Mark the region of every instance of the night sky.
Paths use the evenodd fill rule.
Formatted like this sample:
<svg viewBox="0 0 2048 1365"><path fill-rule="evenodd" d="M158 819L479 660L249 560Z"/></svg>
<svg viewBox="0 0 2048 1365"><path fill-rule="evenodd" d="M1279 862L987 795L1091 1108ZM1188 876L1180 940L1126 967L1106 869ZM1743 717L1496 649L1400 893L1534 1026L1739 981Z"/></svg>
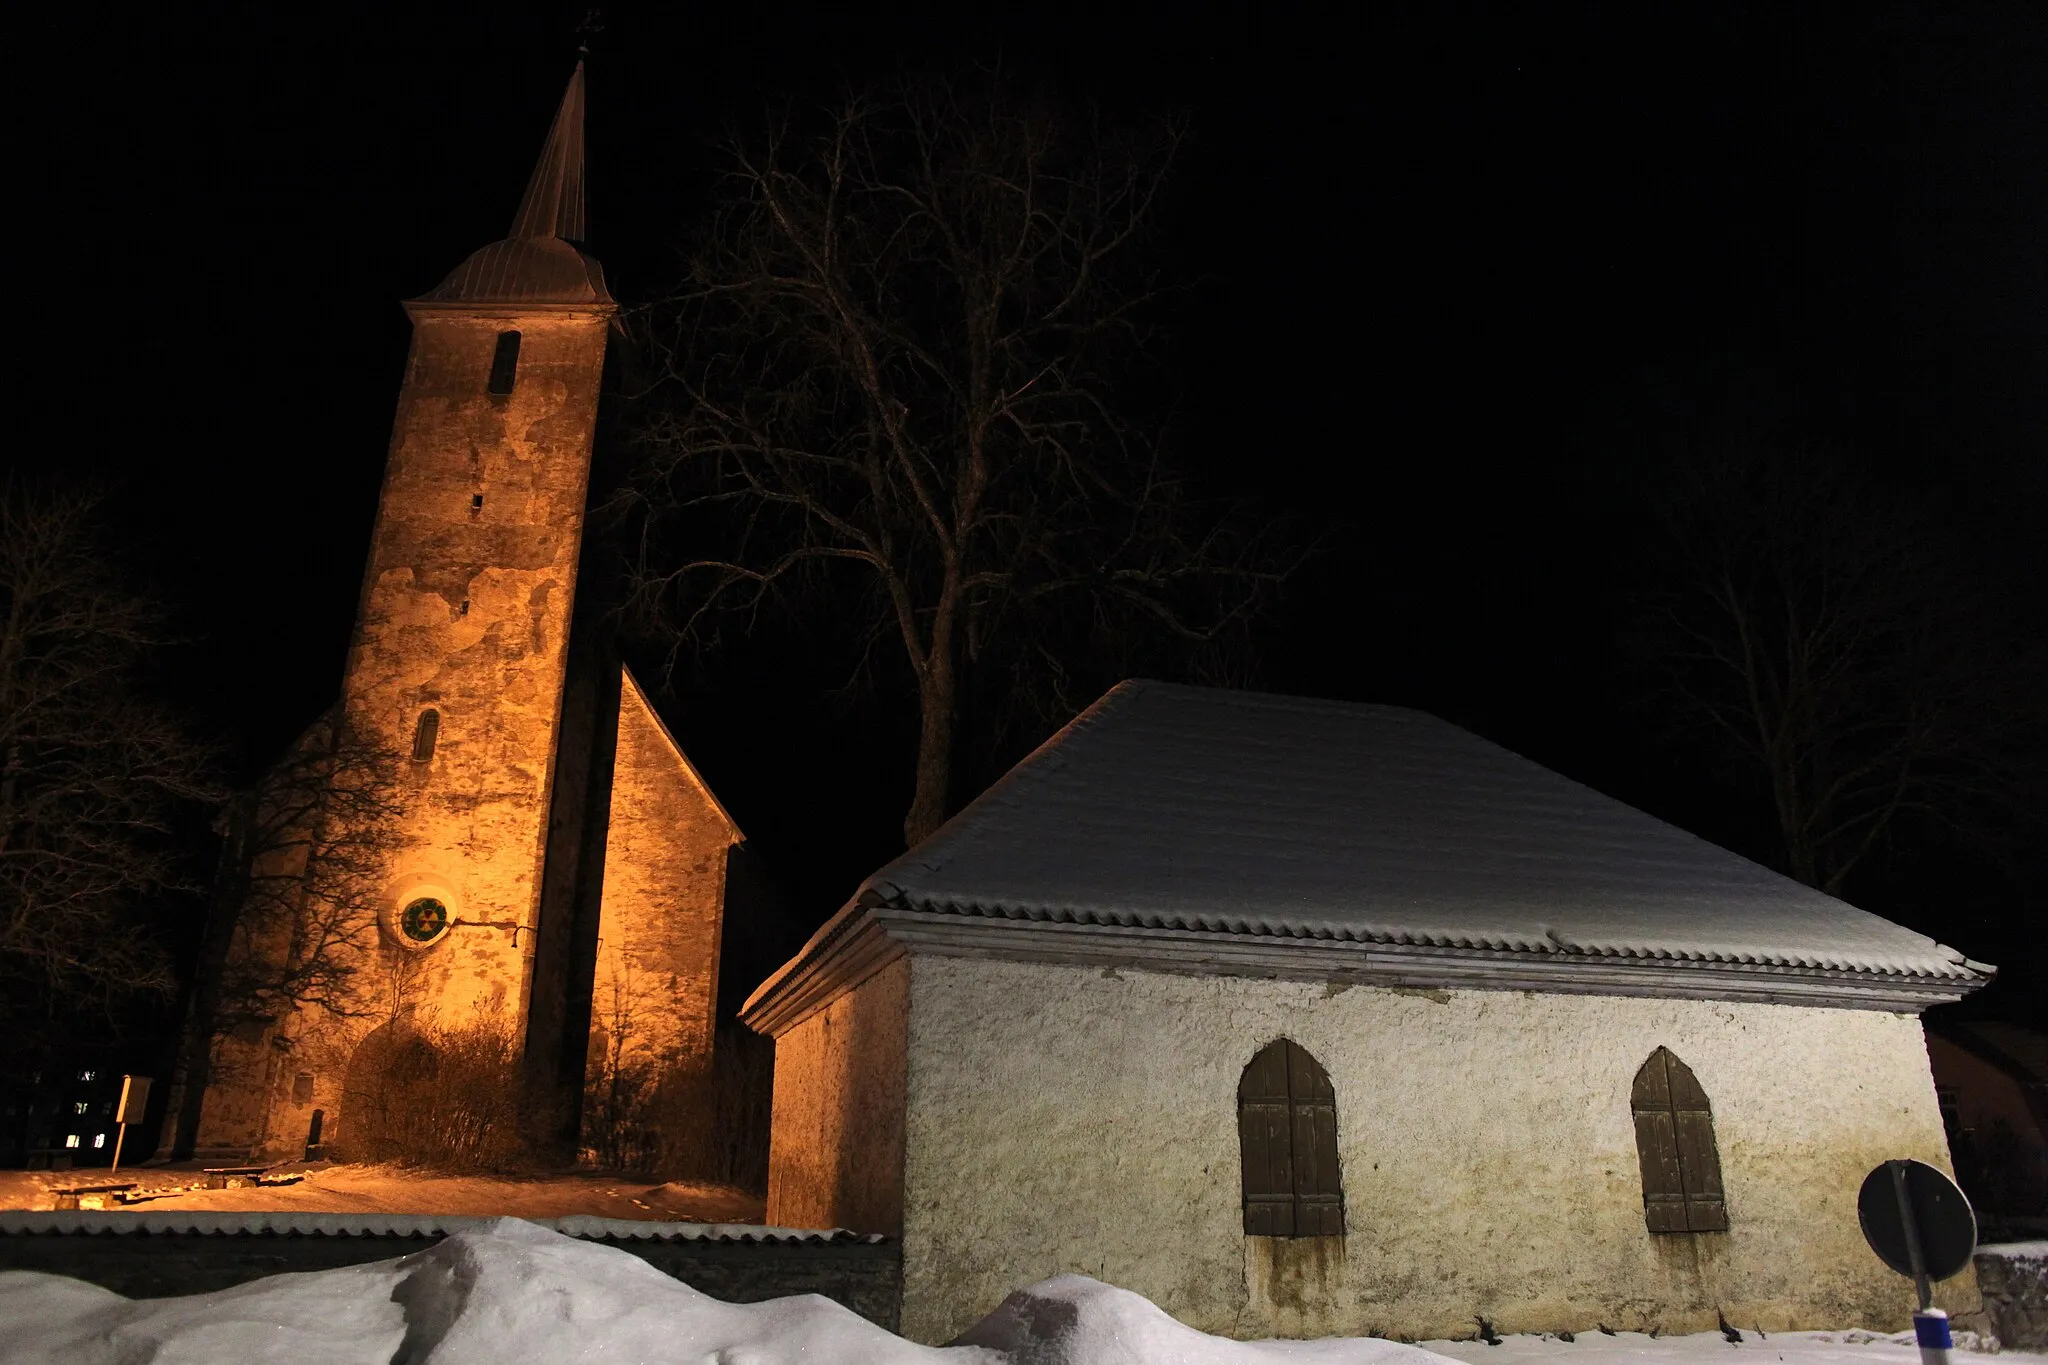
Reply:
<svg viewBox="0 0 2048 1365"><path fill-rule="evenodd" d="M1103 15L1035 6L995 19L776 7L608 6L590 43L591 246L625 303L656 297L675 277L674 245L703 208L718 133L881 74L991 66L1121 112L1184 108L1194 131L1170 210L1167 250L1198 283L1172 342L1180 452L1208 490L1315 524L1330 547L1297 582L1264 651L1263 684L1275 690L1421 706L1711 836L1734 826L1684 773L1642 758L1615 635L1641 549L1620 489L1626 468L1676 433L1736 430L1846 452L1960 530L1971 582L2048 627L2048 249L2048 7L2031 0L1969 5L1723 3L1665 6L1446 3L1347 10L1166 6ZM575 55L581 6L334 6L49 18L17 117L28 362L8 457L29 468L108 481L132 565L172 607L191 643L164 659L163 686L230 747L239 776L257 771L337 692L408 334L399 305L505 229ZM889 852L908 788L908 751L888 722L855 724L767 642L679 684L664 705L682 740L814 921ZM1925 895L1903 915L1981 957L2040 940L2040 880L1961 921Z"/></svg>

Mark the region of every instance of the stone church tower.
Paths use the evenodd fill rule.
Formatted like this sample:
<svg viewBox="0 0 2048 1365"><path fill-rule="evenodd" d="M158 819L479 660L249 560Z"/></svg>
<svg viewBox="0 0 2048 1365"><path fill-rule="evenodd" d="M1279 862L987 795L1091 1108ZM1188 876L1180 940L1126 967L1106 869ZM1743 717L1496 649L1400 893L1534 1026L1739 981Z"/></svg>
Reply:
<svg viewBox="0 0 2048 1365"><path fill-rule="evenodd" d="M535 925L577 567L608 324L615 311L598 264L573 244L583 238L582 81L579 70L555 122L508 238L476 251L433 291L406 304L414 331L343 689L342 712L356 737L403 756L401 847L393 852L384 930L405 951L432 954L441 1006L494 1001L522 1011L527 971L513 928ZM459 933L457 923L495 929Z"/></svg>
<svg viewBox="0 0 2048 1365"><path fill-rule="evenodd" d="M340 702L294 754L322 773L319 801L296 801L278 774L252 798L247 824L269 832L231 853L246 863L232 931L217 936L216 997L194 1012L195 1065L188 1065L181 1145L214 1155L296 1156L307 1146L367 1155L400 1061L418 1071L446 1030L485 1028L516 1050L527 1131L561 1152L572 1146L586 1063L631 1067L637 1084L687 1109L710 1067L728 864L742 836L676 745L635 681L574 607L607 334L616 310L598 262L584 252L583 70L576 69L506 238L477 250L433 290L405 304L413 334Z"/></svg>

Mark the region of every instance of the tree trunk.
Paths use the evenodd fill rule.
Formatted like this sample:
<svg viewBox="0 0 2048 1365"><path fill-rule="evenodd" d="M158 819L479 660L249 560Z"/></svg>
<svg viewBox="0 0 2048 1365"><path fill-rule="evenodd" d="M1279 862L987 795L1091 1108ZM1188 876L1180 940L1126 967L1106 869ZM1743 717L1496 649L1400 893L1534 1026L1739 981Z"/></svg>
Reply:
<svg viewBox="0 0 2048 1365"><path fill-rule="evenodd" d="M1787 871L1796 880L1817 890L1823 886L1820 868L1820 850L1808 832L1814 819L1804 805L1799 788L1798 776L1787 762L1772 762L1773 791L1781 837L1786 853Z"/></svg>
<svg viewBox="0 0 2048 1365"><path fill-rule="evenodd" d="M166 1112L159 1148L176 1161L191 1158L197 1144L206 1090L210 1086L213 1046L216 1042L222 979L226 970L237 920L248 899L250 866L249 829L255 818L255 795L246 793L228 807L221 825L223 839L192 989L180 1052L172 1082L173 1100Z"/></svg>
<svg viewBox="0 0 2048 1365"><path fill-rule="evenodd" d="M947 817L952 781L953 756L958 706L958 680L949 639L932 650L931 660L920 681L920 727L913 798L904 822L905 847L914 847L936 831Z"/></svg>

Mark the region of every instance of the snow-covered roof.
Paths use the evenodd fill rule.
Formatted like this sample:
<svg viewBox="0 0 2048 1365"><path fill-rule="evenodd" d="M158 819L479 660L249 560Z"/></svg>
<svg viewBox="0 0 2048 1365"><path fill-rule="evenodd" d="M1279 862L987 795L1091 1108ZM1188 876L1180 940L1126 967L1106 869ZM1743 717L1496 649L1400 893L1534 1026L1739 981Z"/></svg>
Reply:
<svg viewBox="0 0 2048 1365"><path fill-rule="evenodd" d="M1507 952L1730 963L1979 982L1990 973L1951 948L1821 893L1579 784L1449 723L1416 710L1133 681L1117 686L926 841L879 870L864 885L856 903L915 912Z"/></svg>

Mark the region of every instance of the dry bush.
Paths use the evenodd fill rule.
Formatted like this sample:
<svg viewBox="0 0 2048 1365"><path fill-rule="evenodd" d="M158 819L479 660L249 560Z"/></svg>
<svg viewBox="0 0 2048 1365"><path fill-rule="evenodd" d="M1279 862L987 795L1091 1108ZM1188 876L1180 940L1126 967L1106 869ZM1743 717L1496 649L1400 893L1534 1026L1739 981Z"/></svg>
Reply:
<svg viewBox="0 0 2048 1365"><path fill-rule="evenodd" d="M586 1058L582 1121L581 1160L600 1169L643 1173L665 1179L712 1181L765 1192L770 1088L773 1064L773 1043L733 1023L718 1026L708 1067L702 1054L642 1045L644 1000L633 993L630 972L617 972L599 990Z"/></svg>
<svg viewBox="0 0 2048 1365"><path fill-rule="evenodd" d="M387 1025L365 1040L349 1070L347 1083L348 1155L357 1160L405 1163L454 1172L508 1172L529 1168L533 1162L520 1125L519 1041L501 1013L482 1011L463 1024L444 1025L432 1020Z"/></svg>
<svg viewBox="0 0 2048 1365"><path fill-rule="evenodd" d="M586 1164L603 1169L639 1172L665 1179L709 1181L765 1193L773 1054L772 1043L734 1024L721 1027L708 1072L695 1057L627 1055L617 1046L617 1035L595 1029L586 1076L582 1158Z"/></svg>
<svg viewBox="0 0 2048 1365"><path fill-rule="evenodd" d="M710 1123L700 1155L703 1178L736 1186L758 1194L766 1194L774 1053L774 1041L733 1022L718 1029L709 1086Z"/></svg>
<svg viewBox="0 0 2048 1365"><path fill-rule="evenodd" d="M628 1048L629 1034L625 1029L593 1028L586 1064L582 1125L582 1162L600 1169L651 1173L661 1166L660 1135L663 1126L656 1117L662 1100L660 1060Z"/></svg>

